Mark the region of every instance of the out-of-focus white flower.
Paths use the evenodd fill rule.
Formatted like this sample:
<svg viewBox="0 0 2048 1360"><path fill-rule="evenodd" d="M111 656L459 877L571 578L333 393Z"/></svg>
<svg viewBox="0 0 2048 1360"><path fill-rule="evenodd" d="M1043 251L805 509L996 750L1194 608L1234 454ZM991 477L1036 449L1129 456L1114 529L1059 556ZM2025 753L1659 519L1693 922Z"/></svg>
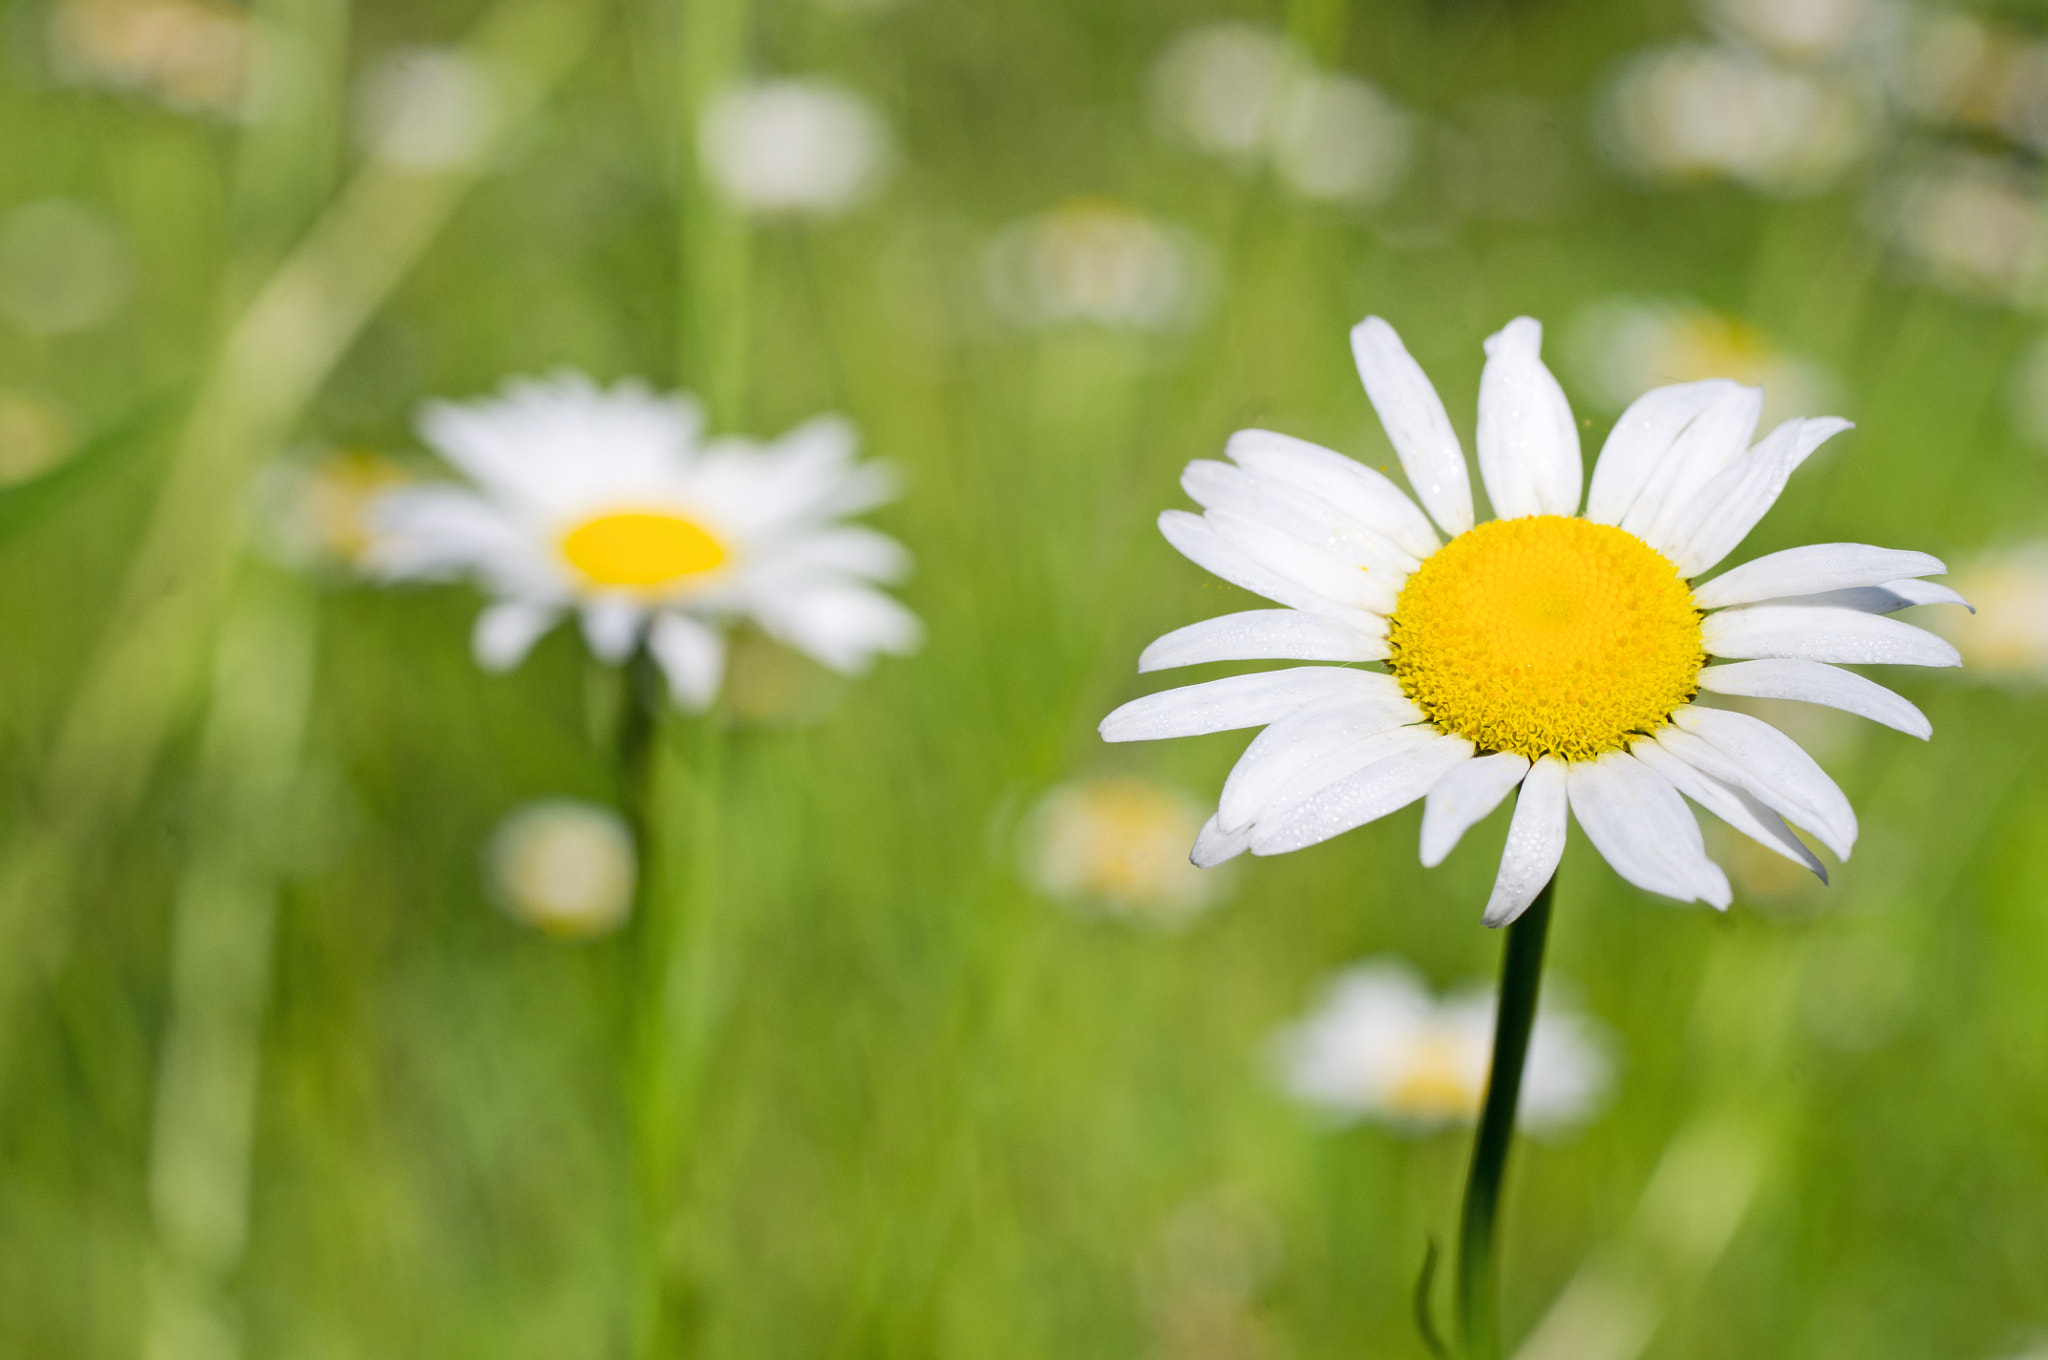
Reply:
<svg viewBox="0 0 2048 1360"><path fill-rule="evenodd" d="M558 937L581 938L605 934L623 924L630 914L637 876L636 854L631 831L619 813L601 805L568 799L545 799L524 804L503 819L491 838L486 856L488 880L495 899L512 918Z"/></svg>
<svg viewBox="0 0 2048 1360"><path fill-rule="evenodd" d="M70 83L137 91L181 109L227 114L238 109L246 79L251 43L248 20L240 9L203 0L61 0L51 14L49 31L53 62L60 77Z"/></svg>
<svg viewBox="0 0 2048 1360"><path fill-rule="evenodd" d="M725 667L724 627L744 619L838 671L858 674L880 653L908 653L922 640L918 619L875 585L906 575L909 557L894 539L844 521L891 499L894 484L885 465L855 462L856 436L850 423L832 416L813 420L768 445L732 436L705 442L701 407L687 394L662 396L633 381L603 390L581 375L566 372L549 380L512 380L495 399L428 405L420 421L423 438L474 484L403 487L377 496L365 565L388 579L477 579L497 600L478 620L473 646L480 664L495 671L512 667L567 613L577 613L591 651L607 662L624 661L643 640L681 705L701 710L716 696Z"/></svg>
<svg viewBox="0 0 2048 1360"><path fill-rule="evenodd" d="M279 462L266 469L258 487L258 505L264 541L282 561L298 566L330 565L350 567L359 563L372 543L371 509L382 495L416 480L403 466L379 452L345 448Z"/></svg>
<svg viewBox="0 0 2048 1360"><path fill-rule="evenodd" d="M387 53L365 70L356 93L357 138L367 154L407 169L429 172L458 168L474 161L488 146L497 120L497 98L489 72L473 59L453 49L422 46Z"/></svg>
<svg viewBox="0 0 2048 1360"><path fill-rule="evenodd" d="M51 403L23 393L0 392L0 485L8 485L29 479L57 464L71 451L74 438L73 423L64 411Z"/></svg>
<svg viewBox="0 0 2048 1360"><path fill-rule="evenodd" d="M1162 130L1204 152L1232 159L1247 167L1268 159L1280 181L1300 195L1318 200L1371 204L1386 198L1398 185L1409 161L1412 119L1375 86L1349 75L1316 72L1301 47L1280 34L1247 23L1231 22L1194 29L1173 40L1153 70L1153 109Z"/></svg>
<svg viewBox="0 0 2048 1360"><path fill-rule="evenodd" d="M1209 265L1207 254L1192 236L1120 204L1084 199L1014 224L996 236L985 256L984 275L992 303L1009 321L1028 327L1078 323L1146 329L1162 328L1191 320L1207 297Z"/></svg>
<svg viewBox="0 0 2048 1360"><path fill-rule="evenodd" d="M1834 383L1817 363L1779 347L1759 326L1686 300L1620 297L1596 301L1579 314L1569 331L1568 350L1581 385L1608 409L1619 411L1649 389L1663 385L1724 377L1764 390L1764 409L1759 423L1768 428L1797 413L1835 405Z"/></svg>
<svg viewBox="0 0 2048 1360"><path fill-rule="evenodd" d="M1270 1210L1247 1194L1227 1188L1200 1196L1178 1207L1137 1262L1136 1284L1151 1338L1147 1360L1270 1360L1281 1353L1270 1329L1258 1313L1256 1301L1282 1261L1283 1236Z"/></svg>
<svg viewBox="0 0 2048 1360"><path fill-rule="evenodd" d="M1931 624L1958 648L1972 677L2037 685L2048 680L2048 542L2036 541L1982 555L1949 578L1951 585L1977 608L1975 614L1945 611Z"/></svg>
<svg viewBox="0 0 2048 1360"><path fill-rule="evenodd" d="M2011 303L2023 300L2041 282L2044 262L2048 262L2048 219L2036 197L2037 191L2015 167L1987 156L1956 156L1902 180L1890 192L1887 227L1898 250L1936 285L1978 301Z"/></svg>
<svg viewBox="0 0 2048 1360"><path fill-rule="evenodd" d="M834 83L813 79L784 79L732 88L715 97L704 111L698 136L703 168L715 187L734 205L748 212L833 214L850 207L871 190L887 167L891 148L888 126L866 99Z"/></svg>
<svg viewBox="0 0 2048 1360"><path fill-rule="evenodd" d="M1288 1087L1297 1097L1345 1119L1373 1118L1416 1130L1474 1121L1482 1103L1490 1065L1495 1003L1491 990L1480 985L1438 1000L1405 961L1379 957L1344 972L1333 982L1320 1009L1280 1038L1278 1053ZM1590 1117L1610 1084L1612 1065L1605 1042L1591 1024L1573 1013L1547 1008L1536 1019L1525 1068L1517 1120L1531 1134L1560 1134Z"/></svg>
<svg viewBox="0 0 2048 1360"><path fill-rule="evenodd" d="M1911 111L1932 122L1998 135L2032 151L2048 151L2048 40L1959 10L1921 14L1909 27L1898 58L1895 80L1900 98Z"/></svg>
<svg viewBox="0 0 2048 1360"><path fill-rule="evenodd" d="M1189 30L1170 43L1153 69L1153 108L1161 129L1206 153L1249 160L1263 155L1299 82L1310 74L1310 62L1299 46L1277 33L1248 23L1230 22Z"/></svg>
<svg viewBox="0 0 2048 1360"><path fill-rule="evenodd" d="M1026 822L1025 863L1031 878L1044 892L1087 909L1143 923L1171 926L1183 923L1218 901L1227 886L1190 864L1186 849L1206 818L1204 810L1183 792L1151 780L1130 776L1103 776L1067 783L1047 794Z"/></svg>
<svg viewBox="0 0 2048 1360"><path fill-rule="evenodd" d="M17 327L36 335L58 335L88 330L109 320L127 301L131 287L130 251L118 227L101 212L69 199L45 199L17 208L0 221L0 309Z"/></svg>
<svg viewBox="0 0 2048 1360"><path fill-rule="evenodd" d="M1368 204L1382 201L1397 187L1407 166L1411 136L1408 116L1374 86L1351 76L1324 74L1298 81L1284 100L1274 128L1272 143L1273 166L1281 181L1306 198Z"/></svg>
<svg viewBox="0 0 2048 1360"><path fill-rule="evenodd" d="M1701 7L1706 20L1726 36L1792 61L1822 61L1841 55L1882 21L1881 7L1873 0L1703 0Z"/></svg>
<svg viewBox="0 0 2048 1360"><path fill-rule="evenodd" d="M1832 182L1868 148L1873 118L1869 106L1853 89L1820 73L1786 69L1740 49L1690 45L1645 52L1628 63L1610 91L1602 112L1605 141L1623 167L1646 178L1683 180L1725 177L1764 192L1786 194L1816 191Z"/></svg>

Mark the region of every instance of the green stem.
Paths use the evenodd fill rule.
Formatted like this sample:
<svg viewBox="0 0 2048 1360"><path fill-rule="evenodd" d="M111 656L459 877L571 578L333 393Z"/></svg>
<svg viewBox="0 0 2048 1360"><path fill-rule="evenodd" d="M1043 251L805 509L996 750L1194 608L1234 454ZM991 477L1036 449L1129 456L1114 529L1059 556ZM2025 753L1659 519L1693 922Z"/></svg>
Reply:
<svg viewBox="0 0 2048 1360"><path fill-rule="evenodd" d="M1499 1360L1497 1215L1513 1135L1522 1079L1536 1012L1555 881L1553 876L1526 911L1508 928L1488 1085L1470 1165L1461 1220L1458 1271L1458 1304L1466 1360Z"/></svg>
<svg viewBox="0 0 2048 1360"><path fill-rule="evenodd" d="M665 891L656 854L654 752L662 724L659 676L643 646L623 669L616 745L620 800L633 831L640 861L628 965L624 1084L629 1108L633 1185L633 1355L643 1358L663 1353L665 1242L672 1185L672 1167L666 1154L672 1117L667 1096L664 1002L666 965L675 931L673 895Z"/></svg>

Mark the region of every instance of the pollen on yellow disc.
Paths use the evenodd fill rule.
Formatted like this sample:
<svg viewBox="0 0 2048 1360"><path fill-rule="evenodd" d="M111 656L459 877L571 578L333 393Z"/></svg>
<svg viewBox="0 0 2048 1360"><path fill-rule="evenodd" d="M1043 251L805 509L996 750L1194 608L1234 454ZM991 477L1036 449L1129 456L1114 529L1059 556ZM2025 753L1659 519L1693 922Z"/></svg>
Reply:
<svg viewBox="0 0 2048 1360"><path fill-rule="evenodd" d="M1445 1120L1473 1117L1480 1103L1481 1092L1475 1088L1459 1059L1460 1053L1451 1043L1440 1037L1427 1037L1417 1040L1405 1069L1386 1095L1386 1105L1393 1112L1418 1119Z"/></svg>
<svg viewBox="0 0 2048 1360"><path fill-rule="evenodd" d="M573 528L561 539L561 549L568 562L594 586L651 588L715 568L727 559L725 545L696 522L672 513L653 511L626 511L597 516Z"/></svg>
<svg viewBox="0 0 2048 1360"><path fill-rule="evenodd" d="M1581 760L1624 747L1634 735L1657 731L1697 693L1697 676L1704 660L1700 614L1675 564L1630 532L1573 517L1545 515L1487 522L1455 538L1422 563L1403 588L1390 622L1388 667L1407 694L1442 730L1467 738L1480 749Z"/></svg>

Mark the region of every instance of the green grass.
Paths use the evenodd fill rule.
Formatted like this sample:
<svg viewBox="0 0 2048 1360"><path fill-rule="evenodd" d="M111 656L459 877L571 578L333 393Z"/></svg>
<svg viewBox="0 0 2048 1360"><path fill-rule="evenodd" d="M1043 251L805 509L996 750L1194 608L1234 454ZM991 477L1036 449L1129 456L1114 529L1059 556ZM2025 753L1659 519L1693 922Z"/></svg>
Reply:
<svg viewBox="0 0 2048 1360"><path fill-rule="evenodd" d="M1506 822L1496 814L1436 872L1417 866L1415 809L1312 850L1247 866L1227 906L1168 937L1060 912L1017 875L1016 824L1039 792L1076 772L1135 769L1213 795L1243 737L1107 749L1093 727L1110 706L1164 684L1134 675L1136 652L1158 632L1241 603L1158 539L1180 465L1257 423L1391 462L1348 361L1345 328L1371 310L1399 325L1469 441L1482 337L1523 310L1554 324L1610 292L1684 294L1749 318L1833 371L1859 428L1807 468L1739 555L1840 538L1964 555L2043 526L2048 464L2006 427L2005 378L2034 321L1920 289L1864 233L1864 179L1788 204L1713 185L1653 190L1616 178L1592 150L1587 111L1603 70L1640 43L1699 30L1677 4L1296 4L1333 59L1443 119L1477 92L1511 88L1550 103L1571 151L1570 192L1540 221L1446 217L1425 157L1401 196L1374 214L1313 207L1159 141L1141 111L1147 63L1193 14L1170 4L910 0L870 17L784 0L753 16L751 66L833 73L886 108L903 145L897 178L845 221L752 234L740 430L772 434L822 409L844 409L908 487L875 521L914 548L925 651L881 666L800 726L672 725L660 850L703 930L718 1002L686 1177L690 1354L765 1357L1234 1355L1161 1349L1142 1278L1176 1214L1219 1197L1279 1244L1247 1307L1278 1356L1420 1356L1408 1300L1427 1240L1452 1234L1466 1139L1327 1129L1276 1090L1265 1045L1349 961L1396 951L1444 985L1492 972L1499 940L1477 924ZM2048 1327L2048 925L2037 866L2048 847L2047 715L2030 695L1911 673L1891 679L1935 720L1931 747L1871 726L1829 762L1863 819L1858 852L1821 897L1677 910L1629 889L1575 836L1562 870L1551 968L1617 1036L1625 1066L1610 1110L1574 1140L1519 1150L1508 1199L1505 1324L1521 1336L1593 1253L1637 1251L1628 1222L1673 1135L1718 1116L1754 1119L1766 1175L1726 1246L1661 1290L1656 1360L1999 1358ZM527 796L612 797L610 685L564 628L509 677L480 675L467 654L476 597L464 588L386 592L328 577L292 584L319 655L301 761L270 855L282 866L244 1258L225 1274L253 1357L625 1355L633 1214L620 1060L632 937L568 946L522 931L488 904L477 856L496 819ZM103 328L42 340L0 323L0 387L38 395L121 441L0 527L0 809L32 828L60 723L79 690L224 321L323 204L334 175L300 160L286 209L252 209L243 132L126 98L52 87L41 67L41 6L15 0L2 23L0 209L54 195L84 200L120 223L136 254L136 296ZM63 832L80 870L5 903L63 922L57 948L0 959L26 986L0 1028L0 1357L138 1355L153 1231L146 1177L178 881L222 833L204 763L205 684L177 702L141 794ZM708 339L685 321L660 13L599 6L590 48L370 319L283 442L419 452L408 428L418 402L561 366L695 383ZM1009 332L987 319L973 253L1003 223L1078 195L1114 195L1199 234L1220 260L1213 310L1185 333ZM364 0L330 61L356 66L391 44L458 39L482 7ZM334 105L312 108L297 155L341 173L352 165ZM693 785L715 745L720 786Z"/></svg>

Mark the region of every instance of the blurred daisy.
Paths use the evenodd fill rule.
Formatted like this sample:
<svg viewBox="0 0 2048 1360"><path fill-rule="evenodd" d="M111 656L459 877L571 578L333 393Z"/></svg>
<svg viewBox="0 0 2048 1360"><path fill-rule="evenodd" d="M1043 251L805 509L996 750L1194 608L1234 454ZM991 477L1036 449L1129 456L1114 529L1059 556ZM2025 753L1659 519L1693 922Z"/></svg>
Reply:
<svg viewBox="0 0 2048 1360"><path fill-rule="evenodd" d="M1309 199L1366 204L1381 201L1397 187L1409 161L1412 119L1376 86L1352 76L1315 71L1301 47L1281 35L1252 25L1233 22L1193 29L1170 43L1153 70L1153 105L1158 122L1167 133L1204 152L1236 161L1246 167L1268 161L1282 184Z"/></svg>
<svg viewBox="0 0 2048 1360"><path fill-rule="evenodd" d="M73 449L75 434L72 420L62 409L49 402L19 392L0 392L0 486L10 485L33 478L63 460Z"/></svg>
<svg viewBox="0 0 2048 1360"><path fill-rule="evenodd" d="M1277 1049L1287 1086L1296 1097L1346 1119L1372 1118L1417 1131L1476 1120L1484 1095L1490 1067L1496 1002L1492 991L1482 985L1438 1000L1405 962L1376 958L1340 974L1316 1012L1281 1036ZM1536 1019L1525 1067L1518 1122L1527 1132L1559 1134L1592 1116L1611 1081L1611 1062L1596 1029L1574 1014L1546 1008Z"/></svg>
<svg viewBox="0 0 2048 1360"><path fill-rule="evenodd" d="M632 834L623 817L603 805L564 799L546 799L523 804L502 821L489 842L485 863L491 891L504 910L516 920L558 937L583 938L607 933L623 924L630 914L638 871Z"/></svg>
<svg viewBox="0 0 2048 1360"><path fill-rule="evenodd" d="M1297 82L1281 105L1272 134L1271 159L1279 180L1305 198L1360 204L1375 204L1389 196L1399 183L1408 163L1411 135L1409 117L1372 84L1345 75L1317 75Z"/></svg>
<svg viewBox="0 0 2048 1360"><path fill-rule="evenodd" d="M1972 674L1980 678L2019 681L2035 685L2048 679L2048 542L2037 541L1983 555L1960 571L1954 580L1978 608L1973 615L1944 614L1937 627L1957 647Z"/></svg>
<svg viewBox="0 0 2048 1360"><path fill-rule="evenodd" d="M1159 329L1191 319L1206 296L1209 270L1207 255L1192 237L1119 203L1082 199L1008 227L991 244L984 259L984 276L991 302L1009 321L1029 328L1080 323L1116 328Z"/></svg>
<svg viewBox="0 0 2048 1360"><path fill-rule="evenodd" d="M1628 63L1610 91L1603 110L1604 140L1622 167L1645 178L1688 180L1724 177L1765 192L1791 194L1822 189L1866 151L1872 129L1872 110L1852 89L1820 73L1783 68L1739 49L1693 45L1646 52Z"/></svg>
<svg viewBox="0 0 2048 1360"><path fill-rule="evenodd" d="M234 113L241 102L252 45L249 23L240 8L198 0L61 0L50 16L52 59L61 77L72 83L143 92L178 108L215 113Z"/></svg>
<svg viewBox="0 0 2048 1360"><path fill-rule="evenodd" d="M424 173L459 168L475 160L488 147L497 117L497 99L489 74L477 61L451 48L413 47L385 54L367 69L356 90L356 126L358 141L370 155L404 168Z"/></svg>
<svg viewBox="0 0 2048 1360"><path fill-rule="evenodd" d="M1703 0L1701 8L1707 21L1723 35L1792 62L1815 62L1838 58L1882 24L1885 15L1877 0Z"/></svg>
<svg viewBox="0 0 2048 1360"><path fill-rule="evenodd" d="M1251 162L1263 154L1278 125L1280 112L1310 68L1308 57L1294 42L1271 30L1239 21L1195 28L1176 37L1163 52L1153 71L1153 109L1162 130L1205 153Z"/></svg>
<svg viewBox="0 0 2048 1360"><path fill-rule="evenodd" d="M1077 781L1055 788L1036 808L1025 826L1026 867L1034 883L1048 895L1127 920L1168 926L1181 924L1217 901L1225 885L1188 862L1187 847L1204 822L1206 811L1177 789L1135 776L1106 776Z"/></svg>
<svg viewBox="0 0 2048 1360"><path fill-rule="evenodd" d="M718 192L742 211L766 214L785 213L834 214L852 206L871 190L887 166L891 144L886 123L864 98L832 82L809 79L785 79L732 88L712 99L700 122L699 150L704 170Z"/></svg>
<svg viewBox="0 0 2048 1360"><path fill-rule="evenodd" d="M70 199L50 198L23 204L0 219L0 313L26 333L47 336L73 334L103 325L128 303L133 281L132 254L120 227L100 210Z"/></svg>
<svg viewBox="0 0 2048 1360"><path fill-rule="evenodd" d="M1905 259L1939 287L1979 301L2009 303L2029 297L2042 281L2048 226L2032 177L2000 159L1984 156L1952 156L1894 184L1880 213L1892 240Z"/></svg>
<svg viewBox="0 0 2048 1360"><path fill-rule="evenodd" d="M281 460L267 469L257 491L268 545L283 562L301 566L326 565L353 567L362 561L373 540L370 512L384 494L415 481L407 470L384 454L363 449L328 450L311 457Z"/></svg>
<svg viewBox="0 0 2048 1360"><path fill-rule="evenodd" d="M1844 709L1925 738L1930 725L1906 699L1832 663L1959 665L1949 643L1885 615L1908 605L1960 601L1952 590L1916 579L1945 569L1928 554L1849 544L1812 545L1763 556L1692 587L1746 537L1802 462L1848 422L1830 418L1787 421L1751 447L1763 394L1727 379L1656 388L1623 413L1600 456L1580 518L1582 468L1577 421L1540 356L1541 326L1525 316L1486 340L1477 429L1479 471L1498 519L1476 525L1466 462L1441 400L1389 324L1370 317L1351 333L1363 384L1429 517L1388 480L1359 461L1280 434L1242 430L1226 446L1230 462L1191 462L1181 484L1208 513L1164 512L1162 533L1198 566L1285 606L1212 618L1161 637L1140 656L1140 671L1227 660L1385 661L1384 674L1337 664L1254 673L1151 695L1112 712L1100 728L1107 741L1145 740L1264 726L1229 777L1192 853L1198 865L1309 847L1426 797L1420 856L1436 865L1467 829L1520 787L1486 922L1513 921L1550 879L1564 848L1568 809L1614 870L1643 890L1726 907L1731 893L1684 798L1818 874L1822 866L1785 823L1799 824L1845 860L1857 835L1856 817L1843 793L1796 743L1754 716L1696 705L1700 692L1800 700Z"/></svg>
<svg viewBox="0 0 2048 1360"><path fill-rule="evenodd" d="M1763 389L1767 401L1760 422L1768 425L1828 402L1833 385L1817 363L1783 349L1762 329L1742 319L1688 301L1622 297L1598 301L1581 312L1570 328L1568 350L1583 387L1610 410L1621 410L1640 393L1654 386L1720 376Z"/></svg>
<svg viewBox="0 0 2048 1360"><path fill-rule="evenodd" d="M495 399L429 405L420 422L424 440L470 479L475 488L442 485L401 488L376 498L366 566L390 579L475 578L498 600L479 618L473 643L480 664L494 670L512 667L568 612L578 613L589 646L603 661L620 662L644 641L679 703L700 710L717 694L726 657L722 626L742 618L836 670L857 674L879 653L908 653L921 639L918 620L873 584L901 578L909 557L892 538L842 521L889 500L893 484L884 466L856 463L854 429L840 418L818 418L765 445L733 437L704 442L701 409L688 395L658 396L633 381L603 390L578 374L512 382Z"/></svg>
<svg viewBox="0 0 2048 1360"><path fill-rule="evenodd" d="M2048 40L1978 16L1957 11L1923 13L1914 18L1901 45L1896 82L1903 104L1922 118L1952 127L1993 134L2034 152L2048 150Z"/></svg>

